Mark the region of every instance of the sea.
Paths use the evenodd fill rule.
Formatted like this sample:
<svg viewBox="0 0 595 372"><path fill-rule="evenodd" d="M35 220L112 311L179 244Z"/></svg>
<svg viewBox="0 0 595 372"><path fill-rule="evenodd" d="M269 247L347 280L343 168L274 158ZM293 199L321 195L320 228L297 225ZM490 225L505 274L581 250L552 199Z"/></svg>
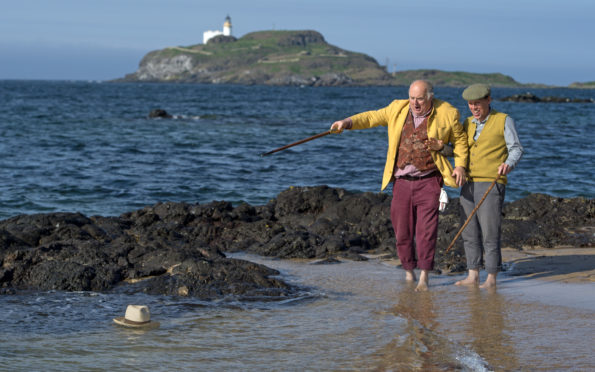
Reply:
<svg viewBox="0 0 595 372"><path fill-rule="evenodd" d="M573 301L593 291L593 284L537 283L504 275L496 294L451 286L459 277L432 275L430 292L418 294L402 280L403 271L379 259L319 266L307 261L275 260L242 254L229 255L261 263L280 271L280 278L304 289L298 297L281 301L244 302L230 297L208 302L179 297L79 292L31 292L0 296L0 370L13 371L189 370L216 371L476 371L595 370L593 342L595 301ZM262 206L291 186L327 185L355 192L379 192L387 145L386 131L383 127L329 135L268 155L264 153L328 130L333 121L364 111L380 108L407 96L408 87L281 87L222 85L3 80L0 85L0 220L27 213L79 212L87 216L115 216L161 202L207 203L218 200ZM493 107L513 117L525 154L509 177L506 193L507 203L537 192L564 198L595 197L595 103L524 103L499 101L502 97L529 92L541 97L595 98L595 90L556 88L493 88ZM131 330L117 325L111 319L124 315L127 304L147 304L158 327ZM436 87L435 95L458 108L463 118L470 115L460 88ZM165 109L172 118L148 118L153 109ZM458 197L458 189L447 189L450 197Z"/></svg>

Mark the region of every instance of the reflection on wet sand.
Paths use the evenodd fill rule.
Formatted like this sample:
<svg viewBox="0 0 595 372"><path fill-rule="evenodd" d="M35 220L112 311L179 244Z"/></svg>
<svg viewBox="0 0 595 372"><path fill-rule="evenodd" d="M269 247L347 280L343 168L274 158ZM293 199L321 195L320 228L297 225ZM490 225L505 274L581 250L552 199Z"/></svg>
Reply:
<svg viewBox="0 0 595 372"><path fill-rule="evenodd" d="M396 336L394 340L386 346L386 365L398 365L404 368L424 370L455 370L462 367L445 356L460 355L459 361L464 359L465 354L472 355L475 362L481 364L478 369L497 370L517 370L521 367L516 356L514 341L510 336L514 331L506 313L506 299L494 291L483 291L476 288L466 288L466 291L460 292L456 303L444 303L445 293L440 289L422 293L414 292L414 284L402 286L397 297L397 303L391 307L391 311L398 317L407 321L403 334ZM445 328L450 332L457 332L462 340L457 342L443 336ZM468 361L463 364L468 366Z"/></svg>
<svg viewBox="0 0 595 372"><path fill-rule="evenodd" d="M266 324L271 324L274 315L281 324L286 320L292 325L292 334L302 334L302 342L293 341L282 350L298 356L307 349L309 363L313 363L311 356L317 352L316 365L319 370L438 371L594 370L595 362L591 340L595 325L592 302L585 304L586 308L564 306L569 302L584 298L587 287L575 288L567 284L562 288L569 294L566 304L555 301L560 295L558 287L533 280L520 283L518 278L503 276L496 291L454 286L457 277L438 275L432 276L429 292L415 292L415 283L406 283L403 279L403 272L382 261L355 262L345 261L338 265L313 265L301 262L265 260L261 258L259 262L280 270L292 278L298 278L301 285L311 286L325 295L319 299L282 307L282 311L268 311ZM283 327L272 327L265 336L277 345L286 336L275 333ZM544 297L552 297L551 305L543 304ZM253 325L261 329L264 325L257 320ZM307 327L313 324L321 324L322 319L322 327Z"/></svg>
<svg viewBox="0 0 595 372"><path fill-rule="evenodd" d="M476 288L468 288L465 294L467 305L462 307L461 311L467 310L469 314L460 319L469 321L462 323L461 330L467 340L466 345L484 358L492 368L499 370L517 370L519 367L514 347L509 336L511 329L510 322L505 313L505 299L494 290L488 291L483 291Z"/></svg>
<svg viewBox="0 0 595 372"><path fill-rule="evenodd" d="M402 328L402 333L395 336L394 340L385 346L383 351L385 356L382 365L376 367L382 370L385 366L397 366L399 370L441 371L464 370L464 364L458 362L451 357L456 354L458 345L450 343L447 339L435 332L438 325L435 304L435 292L415 292L415 283L408 283L400 288L397 297L397 303L391 307L392 313L397 317L406 321L406 325Z"/></svg>

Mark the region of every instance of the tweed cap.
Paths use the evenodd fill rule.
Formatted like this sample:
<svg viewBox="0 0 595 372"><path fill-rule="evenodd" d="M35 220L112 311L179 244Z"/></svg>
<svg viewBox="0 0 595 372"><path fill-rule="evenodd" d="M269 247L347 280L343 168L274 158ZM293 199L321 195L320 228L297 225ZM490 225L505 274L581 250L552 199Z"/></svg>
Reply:
<svg viewBox="0 0 595 372"><path fill-rule="evenodd" d="M482 99L490 95L490 87L485 84L473 84L468 87L463 91L462 96L467 101L473 100L477 100Z"/></svg>

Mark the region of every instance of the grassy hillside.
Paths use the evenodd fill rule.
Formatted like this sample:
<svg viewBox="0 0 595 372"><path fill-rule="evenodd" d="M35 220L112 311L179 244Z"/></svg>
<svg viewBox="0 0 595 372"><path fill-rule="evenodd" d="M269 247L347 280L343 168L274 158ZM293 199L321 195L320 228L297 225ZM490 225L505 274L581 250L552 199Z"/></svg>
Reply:
<svg viewBox="0 0 595 372"><path fill-rule="evenodd" d="M419 79L424 79L429 81L436 86L459 86L461 87L476 83L484 83L493 86L501 86L512 87L523 86L523 84L517 82L511 77L498 73L492 73L484 74L464 72L459 71L451 72L429 69L415 70L400 71L392 74L396 84L403 85L408 85L413 81Z"/></svg>
<svg viewBox="0 0 595 372"><path fill-rule="evenodd" d="M595 81L590 81L592 82L576 82L569 85L570 88L590 89L595 89Z"/></svg>
<svg viewBox="0 0 595 372"><path fill-rule="evenodd" d="M285 85L296 84L319 85L363 85L370 84L387 85L392 80L389 74L372 58L364 54L347 51L327 43L319 32L312 31L262 31L247 34L239 39L219 36L211 40L205 45L201 44L182 47L172 47L152 52L146 55L141 62L137 72L127 76L124 80L143 80L193 82Z"/></svg>
<svg viewBox="0 0 595 372"><path fill-rule="evenodd" d="M327 43L322 35L315 31L262 31L249 33L238 39L227 36L217 36L205 44L171 47L150 52L141 60L138 70L115 81L141 81L207 83L216 84L224 83L243 84L324 86L353 85L408 85L414 80L425 79L437 86L448 86L461 87L476 83L486 83L495 87L547 87L540 84L521 84L509 76L498 73L483 74L458 71L444 71L432 69L426 69L402 71L390 74L371 57L361 53L348 51ZM572 83L571 88L595 88L595 82Z"/></svg>

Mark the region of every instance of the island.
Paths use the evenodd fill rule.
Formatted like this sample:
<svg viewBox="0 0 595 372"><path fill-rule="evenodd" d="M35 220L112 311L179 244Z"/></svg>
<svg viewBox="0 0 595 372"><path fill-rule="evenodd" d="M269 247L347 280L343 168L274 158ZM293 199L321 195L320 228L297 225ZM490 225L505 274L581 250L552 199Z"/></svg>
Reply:
<svg viewBox="0 0 595 372"><path fill-rule="evenodd" d="M512 77L497 73L479 74L459 71L451 72L429 69L402 71L390 73L373 58L365 54L349 51L327 43L322 34L313 30L283 31L261 31L249 33L239 38L228 35L218 35L211 38L204 44L170 47L150 52L141 59L137 71L114 81L123 82L162 82L253 85L302 86L390 86L409 85L411 81L418 79L426 79L437 85L462 87L472 83L481 82L494 86L509 87L529 86L515 81Z"/></svg>
<svg viewBox="0 0 595 372"><path fill-rule="evenodd" d="M350 52L327 43L322 35L315 31L262 31L249 33L238 39L232 36L219 35L210 39L207 43L184 47L172 47L150 52L142 59L137 71L124 77L121 81L172 82L219 84L320 86L371 85L388 85L393 83L393 77L371 57L361 53Z"/></svg>

